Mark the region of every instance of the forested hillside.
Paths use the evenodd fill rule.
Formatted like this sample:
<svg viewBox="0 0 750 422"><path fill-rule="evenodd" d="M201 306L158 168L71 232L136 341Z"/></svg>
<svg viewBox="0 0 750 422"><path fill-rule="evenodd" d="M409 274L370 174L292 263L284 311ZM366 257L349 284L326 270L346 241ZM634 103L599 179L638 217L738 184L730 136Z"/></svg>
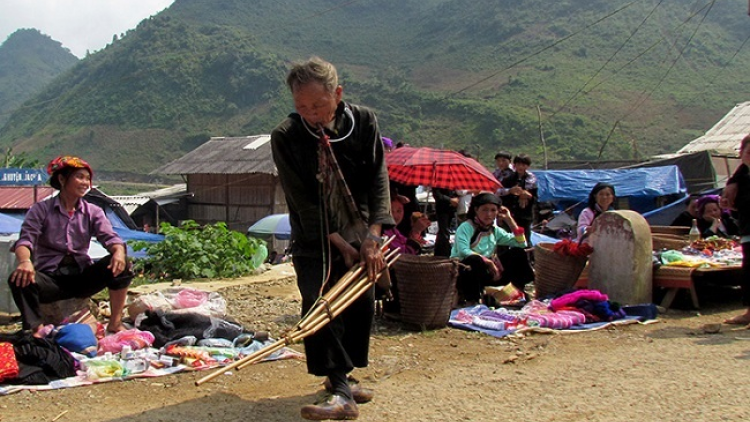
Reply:
<svg viewBox="0 0 750 422"><path fill-rule="evenodd" d="M34 29L21 29L10 35L0 46L0 128L7 121L12 111L53 79L77 63L78 59L58 42Z"/></svg>
<svg viewBox="0 0 750 422"><path fill-rule="evenodd" d="M283 81L289 62L317 54L339 65L347 99L368 105L377 110L384 135L412 144L464 148L489 165L496 149L530 153L538 164L543 156L540 126L552 159L632 158L673 151L705 131L738 102L747 101L746 70L750 65L750 21L745 0L698 1L620 0L519 1L501 0L386 0L370 2L271 0L177 0L171 7L84 60L27 103L0 132L0 143L45 159L64 150L89 157L96 166L109 171L146 173L193 148L210 137L267 133L292 107Z"/></svg>

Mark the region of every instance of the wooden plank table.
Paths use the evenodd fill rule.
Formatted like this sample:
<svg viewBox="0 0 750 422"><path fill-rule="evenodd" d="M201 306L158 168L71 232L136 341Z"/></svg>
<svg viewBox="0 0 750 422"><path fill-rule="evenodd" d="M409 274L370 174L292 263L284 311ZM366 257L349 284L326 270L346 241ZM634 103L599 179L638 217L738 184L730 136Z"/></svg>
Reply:
<svg viewBox="0 0 750 422"><path fill-rule="evenodd" d="M660 304L663 308L667 309L671 306L676 296L680 289L687 289L690 293L692 304L697 309L701 308L699 302L695 287L695 280L707 277L720 276L723 274L729 275L733 272L741 270L741 265L705 268L693 268L662 265L654 268L652 282L654 287L663 288L668 289ZM576 284L575 287L580 288L585 288L588 284L588 265L583 271Z"/></svg>

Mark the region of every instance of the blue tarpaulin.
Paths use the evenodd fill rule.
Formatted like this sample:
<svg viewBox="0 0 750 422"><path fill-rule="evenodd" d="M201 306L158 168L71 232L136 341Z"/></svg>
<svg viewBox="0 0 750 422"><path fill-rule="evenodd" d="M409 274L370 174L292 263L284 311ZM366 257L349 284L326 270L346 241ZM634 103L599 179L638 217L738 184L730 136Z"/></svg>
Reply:
<svg viewBox="0 0 750 422"><path fill-rule="evenodd" d="M556 203L561 209L580 202L585 203L592 188L599 182L611 183L614 187L618 198L627 198L630 209L643 213L657 208L656 198L673 195L677 198L685 196L687 192L685 181L678 167L674 165L667 166L644 168L593 170L536 170L532 172L537 176L539 201Z"/></svg>
<svg viewBox="0 0 750 422"><path fill-rule="evenodd" d="M0 234L6 234L19 233L21 228L22 220L0 213Z"/></svg>

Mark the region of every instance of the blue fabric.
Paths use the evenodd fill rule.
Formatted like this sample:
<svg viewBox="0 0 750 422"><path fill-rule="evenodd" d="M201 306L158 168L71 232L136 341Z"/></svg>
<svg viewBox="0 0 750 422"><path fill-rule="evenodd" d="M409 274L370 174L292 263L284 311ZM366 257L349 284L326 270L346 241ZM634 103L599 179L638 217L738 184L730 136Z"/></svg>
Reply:
<svg viewBox="0 0 750 422"><path fill-rule="evenodd" d="M80 353L90 357L96 356L98 344L96 337L90 326L84 324L75 323L62 326L57 333L54 340L61 346L73 352Z"/></svg>
<svg viewBox="0 0 750 422"><path fill-rule="evenodd" d="M19 233L22 225L22 220L17 219L8 215L0 213L0 234L8 234Z"/></svg>
<svg viewBox="0 0 750 422"><path fill-rule="evenodd" d="M605 182L615 186L618 198L628 197L630 201L630 208L638 212L642 213L656 208L656 198L660 196L675 195L685 196L687 189L684 179L678 167L674 165L656 167L624 169L592 170L533 170L537 178L538 190L538 197L540 202L549 201L559 203L563 208L581 201L585 203L592 188L599 182Z"/></svg>

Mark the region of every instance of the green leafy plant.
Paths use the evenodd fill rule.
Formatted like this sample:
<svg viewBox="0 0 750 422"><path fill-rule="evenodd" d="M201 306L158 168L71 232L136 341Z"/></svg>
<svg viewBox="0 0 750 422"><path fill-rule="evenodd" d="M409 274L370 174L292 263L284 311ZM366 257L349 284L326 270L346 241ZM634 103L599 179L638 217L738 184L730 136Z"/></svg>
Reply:
<svg viewBox="0 0 750 422"><path fill-rule="evenodd" d="M267 256L267 249L264 241L248 237L241 233L229 230L224 222L219 222L212 225L201 226L192 220L187 220L179 228L163 222L160 228L165 237L163 241L156 243L141 241L129 241L134 251L146 251L148 257L134 260L134 270L150 280L170 279L233 278L247 275L262 264Z"/></svg>

